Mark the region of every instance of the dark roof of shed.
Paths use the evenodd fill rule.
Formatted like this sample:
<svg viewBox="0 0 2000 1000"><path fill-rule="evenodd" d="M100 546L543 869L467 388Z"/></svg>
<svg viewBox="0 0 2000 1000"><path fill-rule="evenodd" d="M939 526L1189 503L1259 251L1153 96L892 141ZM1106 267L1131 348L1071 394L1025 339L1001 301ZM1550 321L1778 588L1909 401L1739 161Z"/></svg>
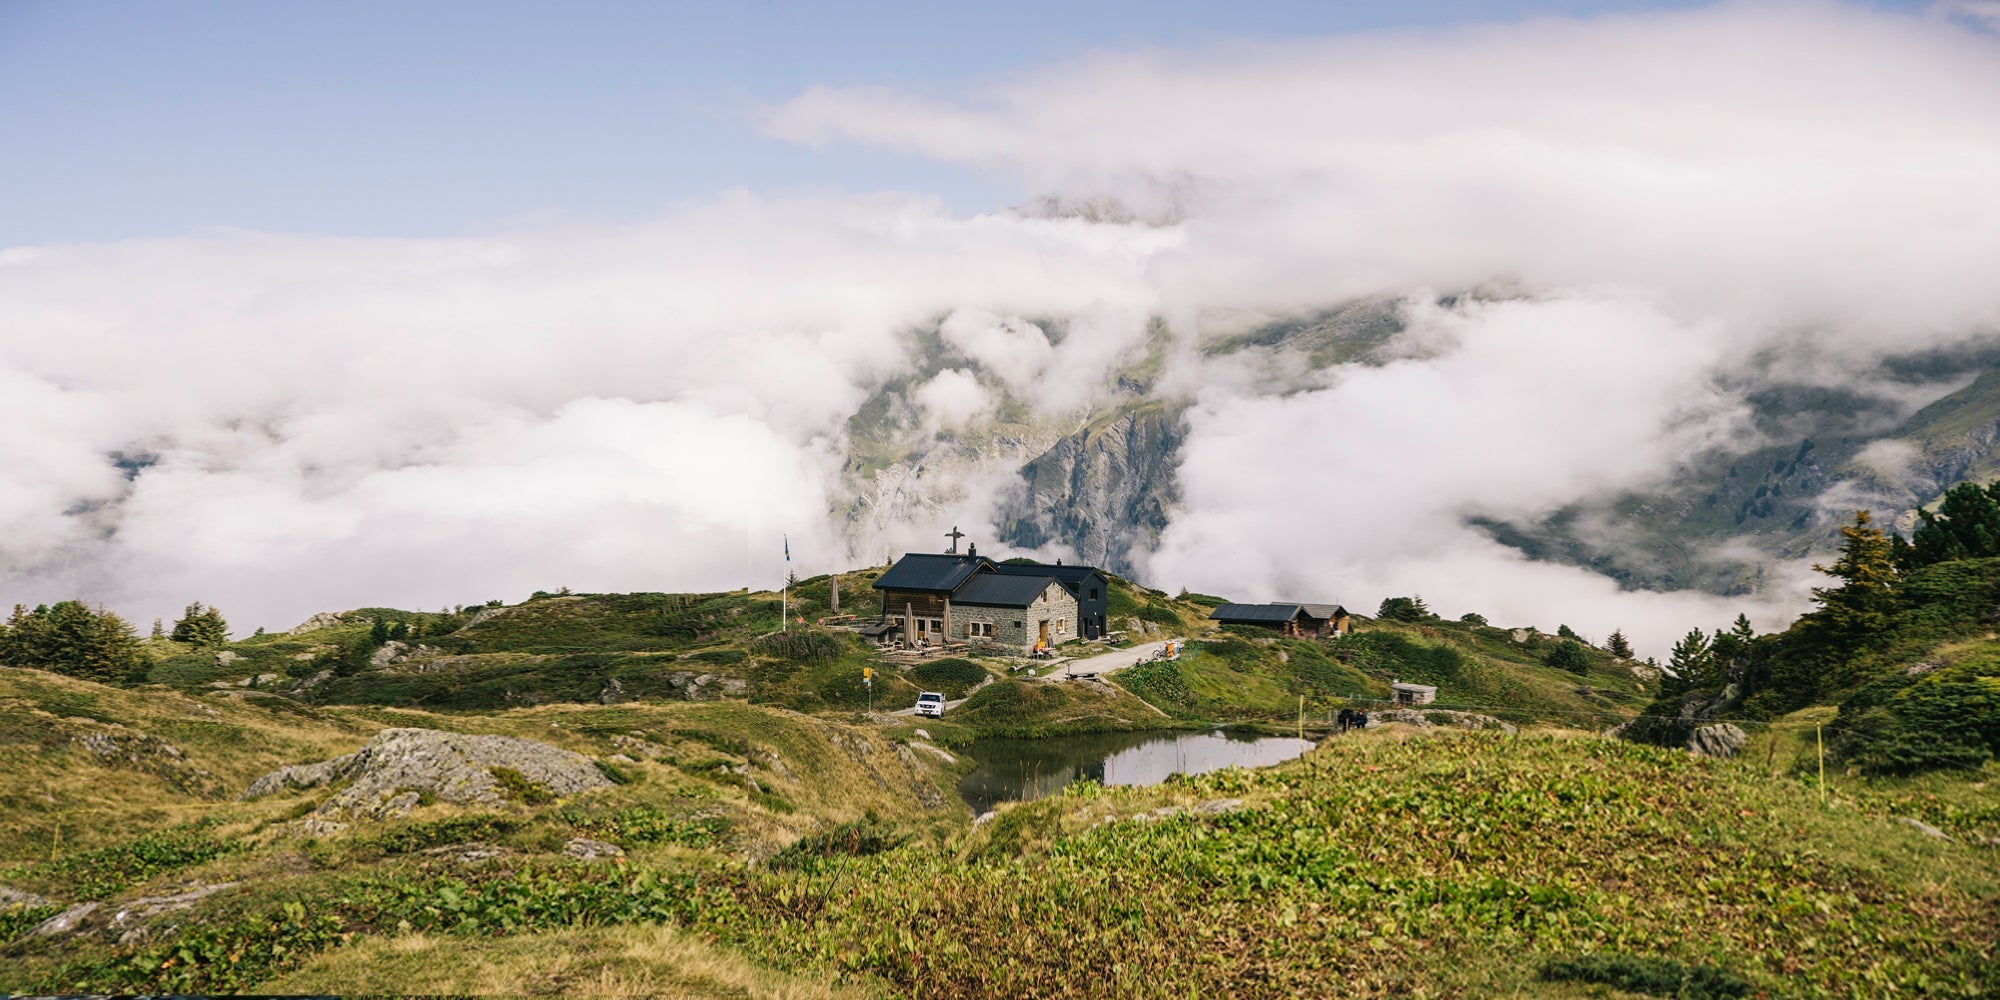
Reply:
<svg viewBox="0 0 2000 1000"><path fill-rule="evenodd" d="M1224 604L1217 607L1210 615L1210 619L1231 623L1237 622L1258 624L1269 623L1283 623L1291 620L1301 612L1302 608L1295 604Z"/></svg>
<svg viewBox="0 0 2000 1000"><path fill-rule="evenodd" d="M1344 607L1336 604L1301 603L1299 606L1304 609L1311 616L1322 619L1331 619L1347 615L1348 613Z"/></svg>
<svg viewBox="0 0 2000 1000"><path fill-rule="evenodd" d="M982 567L993 565L983 557L953 554L911 553L904 556L872 584L873 589L892 590L951 592Z"/></svg>
<svg viewBox="0 0 2000 1000"><path fill-rule="evenodd" d="M988 572L977 574L963 584L952 596L954 604L1025 608L1032 604L1055 580L1046 576L1022 576Z"/></svg>

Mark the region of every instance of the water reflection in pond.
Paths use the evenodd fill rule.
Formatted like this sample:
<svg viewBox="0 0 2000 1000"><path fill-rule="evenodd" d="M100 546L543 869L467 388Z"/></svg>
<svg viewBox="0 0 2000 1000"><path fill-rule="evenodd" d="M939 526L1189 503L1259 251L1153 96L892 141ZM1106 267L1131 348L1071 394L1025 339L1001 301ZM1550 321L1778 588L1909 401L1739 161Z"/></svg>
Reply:
<svg viewBox="0 0 2000 1000"><path fill-rule="evenodd" d="M1039 799L1079 780L1094 780L1107 785L1152 785L1176 773L1196 774L1231 766L1261 767L1296 758L1314 745L1310 740L1224 732L1155 732L1093 734L1041 739L985 739L970 744L964 752L977 766L959 782L960 794L976 814L986 812L1002 801Z"/></svg>

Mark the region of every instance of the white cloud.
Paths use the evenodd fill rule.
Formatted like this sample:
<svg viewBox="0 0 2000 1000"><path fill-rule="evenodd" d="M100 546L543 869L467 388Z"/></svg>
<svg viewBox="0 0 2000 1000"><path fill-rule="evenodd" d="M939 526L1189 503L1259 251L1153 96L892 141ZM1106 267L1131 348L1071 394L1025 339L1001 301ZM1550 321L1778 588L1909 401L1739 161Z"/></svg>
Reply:
<svg viewBox="0 0 2000 1000"><path fill-rule="evenodd" d="M926 427L932 431L958 429L979 418L990 415L996 404L996 398L981 385L973 373L964 369L946 369L916 390L913 396L924 412Z"/></svg>
<svg viewBox="0 0 2000 1000"><path fill-rule="evenodd" d="M1051 362L1055 350L1043 330L1025 319L996 315L983 309L963 308L948 315L939 328L944 342L998 377L1016 394L1026 395Z"/></svg>
<svg viewBox="0 0 2000 1000"><path fill-rule="evenodd" d="M0 601L48 602L81 593L146 620L198 599L221 606L243 625L284 626L322 608L391 603L430 607L563 585L586 589L734 587L777 579L777 534L830 563L848 548L825 520L848 417L884 379L909 367L905 330L965 306L1069 316L1113 304L1143 314L1152 295L1126 242L1155 245L1159 235L1056 220L952 217L928 198L807 198L776 202L736 194L630 228L539 228L468 240L347 240L245 233L9 252L0 259L0 411L13 432L0 441ZM970 419L969 399L939 386L927 400L953 420ZM113 454L154 459L128 481Z"/></svg>
<svg viewBox="0 0 2000 1000"><path fill-rule="evenodd" d="M1160 285L1184 302L1269 309L1422 284L1455 289L1510 274L1538 287L1633 283L1702 309L1723 307L1784 322L1836 321L1841 328L1925 338L1996 318L1985 264L2000 253L2000 132L2000 65L1994 40L1939 22L1812 3L1728 4L1703 10L1218 48L1214 51L1101 54L995 86L960 102L871 90L819 88L772 112L773 133L815 143L850 139L1011 172L1031 186L1081 195L1100 190L1139 203L1151 192L1192 192L1184 250L1156 263Z"/></svg>

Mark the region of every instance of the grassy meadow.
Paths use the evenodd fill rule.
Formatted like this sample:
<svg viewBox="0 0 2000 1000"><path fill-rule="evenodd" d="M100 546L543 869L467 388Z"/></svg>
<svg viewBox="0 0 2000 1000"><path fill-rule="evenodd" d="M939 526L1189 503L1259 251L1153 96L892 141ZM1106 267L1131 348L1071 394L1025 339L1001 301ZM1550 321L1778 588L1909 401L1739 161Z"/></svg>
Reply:
<svg viewBox="0 0 2000 1000"><path fill-rule="evenodd" d="M93 938L6 944L7 989L21 991L661 992L703 996L1294 995L1419 996L1977 996L1991 989L1999 882L1992 849L1976 843L1992 816L1940 816L1955 841L1938 841L1894 820L1937 791L1839 778L1824 805L1813 783L1745 761L1720 762L1587 736L1387 730L1333 738L1299 761L1259 771L1227 770L1142 789L1080 785L1055 798L1010 806L975 828L952 810L925 810L892 781L864 787L906 763L884 741L869 754L781 718L766 720L749 756L714 727L750 721L726 714L601 717L579 708L497 718L511 732L563 730L560 742L590 747L594 732L629 725L674 744L673 762L643 761L632 782L554 803L478 811L431 806L416 816L317 839L286 825L323 791L192 809L167 831L9 868L0 882L52 894L86 883L117 893L236 881L184 920L136 944ZM720 777L768 747L794 776L789 784L767 765L752 772L790 797L778 805ZM625 848L617 863L565 858L562 843L584 834Z"/></svg>
<svg viewBox="0 0 2000 1000"><path fill-rule="evenodd" d="M965 656L907 669L885 665L853 635L812 625L828 611L830 577L796 585L791 630L780 635L777 593L542 595L520 605L424 613L369 608L300 635L258 635L214 652L153 640L145 683L117 687L24 668L0 672L0 884L53 902L0 910L0 990L16 992L575 993L777 997L1172 996L1991 996L2000 918L2000 768L1892 779L1837 765L1820 791L1814 727L1836 722L1830 705L1747 724L1750 744L1727 763L1599 737L1658 694L1648 671L1594 649L1582 674L1544 664L1555 637L1462 622L1358 620L1354 635L1322 642L1210 625L1217 598L1114 583L1110 613L1129 643L1176 634L1192 638L1185 655L1088 682L1040 683L995 657ZM1328 737L1302 759L1262 771L1227 770L1141 789L1080 785L976 822L954 791L969 762L951 749L986 736L1042 737L1234 723L1285 727L1351 706L1379 707L1394 679L1439 685L1437 705L1513 721L1520 735L1393 727ZM264 772L352 752L389 726L538 739L594 758L616 784L554 802L524 795L491 809L424 801L408 816L327 830L305 822L336 787L236 800ZM24 933L65 905L226 887L129 933L33 938ZM860 672L873 666L878 711L936 689L969 700L940 720L868 715ZM874 568L839 576L844 605L864 608ZM587 860L565 853L575 837L615 844L622 856ZM378 621L399 626L401 647L371 636Z"/></svg>

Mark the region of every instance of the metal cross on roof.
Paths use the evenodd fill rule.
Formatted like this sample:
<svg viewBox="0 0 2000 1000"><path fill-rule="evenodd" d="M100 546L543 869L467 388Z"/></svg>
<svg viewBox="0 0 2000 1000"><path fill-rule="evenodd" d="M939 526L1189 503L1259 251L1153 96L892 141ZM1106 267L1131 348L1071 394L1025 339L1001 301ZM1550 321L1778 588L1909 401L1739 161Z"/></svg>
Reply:
<svg viewBox="0 0 2000 1000"><path fill-rule="evenodd" d="M964 533L959 531L954 524L953 530L945 535L952 540L951 547L947 550L947 554L957 554L958 539L965 537Z"/></svg>

